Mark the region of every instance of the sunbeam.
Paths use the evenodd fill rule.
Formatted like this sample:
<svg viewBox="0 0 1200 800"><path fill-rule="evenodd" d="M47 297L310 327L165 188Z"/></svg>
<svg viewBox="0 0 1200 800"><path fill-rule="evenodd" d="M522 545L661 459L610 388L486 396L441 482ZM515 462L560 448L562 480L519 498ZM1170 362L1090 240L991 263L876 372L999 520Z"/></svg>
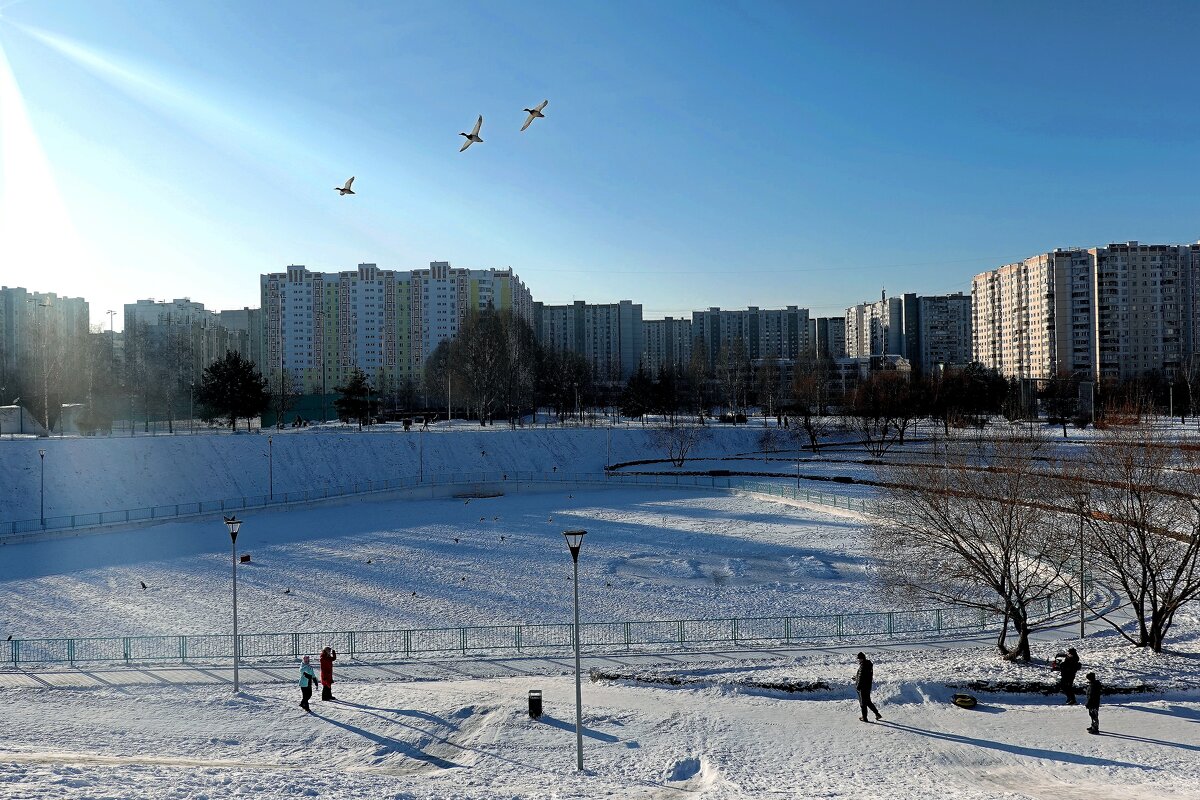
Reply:
<svg viewBox="0 0 1200 800"><path fill-rule="evenodd" d="M0 264L32 270L57 270L62 278L73 279L90 268L91 262L74 226L45 153L32 124L18 83L2 46L0 46Z"/></svg>

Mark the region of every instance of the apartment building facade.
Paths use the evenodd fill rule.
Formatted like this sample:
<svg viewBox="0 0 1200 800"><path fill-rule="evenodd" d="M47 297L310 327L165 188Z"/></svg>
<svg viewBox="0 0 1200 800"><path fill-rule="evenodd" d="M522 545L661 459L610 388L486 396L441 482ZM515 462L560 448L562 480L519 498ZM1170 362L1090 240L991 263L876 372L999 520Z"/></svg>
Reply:
<svg viewBox="0 0 1200 800"><path fill-rule="evenodd" d="M90 321L89 303L84 299L61 296L51 292L30 291L20 287L0 286L0 386L11 395L18 385L18 373L42 370L43 361L51 365L68 362L70 351L87 341ZM0 397L0 404L9 403L13 397Z"/></svg>
<svg viewBox="0 0 1200 800"><path fill-rule="evenodd" d="M1071 374L1090 380L1121 380L1157 372L1168 378L1174 376L1198 350L1196 323L1200 285L1200 243L1188 245L1143 244L1133 241L1100 247L1058 249L974 276L972 326L977 360L1009 377L1042 379Z"/></svg>
<svg viewBox="0 0 1200 800"><path fill-rule="evenodd" d="M356 269L332 273L312 272L302 265L290 265L285 272L260 275L262 372L275 387L288 378L294 391L327 394L347 381L355 368L361 369L377 388L420 380L425 361L441 342L453 338L470 313L508 309L528 320L532 317L532 300L527 289L511 269L475 270L451 267L448 262L431 262L429 269L405 271L380 269L375 263L362 263Z"/></svg>
<svg viewBox="0 0 1200 800"><path fill-rule="evenodd" d="M605 304L590 304L579 300L568 305L547 305L537 302L533 303L533 323L538 339L545 346L560 352L572 352L583 356L591 366L594 380L602 382L626 382L636 371L642 359L644 334L641 304L624 300L617 303Z"/></svg>
<svg viewBox="0 0 1200 800"><path fill-rule="evenodd" d="M773 358L782 364L793 364L799 359L810 356L814 350L810 335L809 309L790 306L780 309L762 309L752 306L744 310L724 310L714 306L707 310L693 312L692 321L693 347L703 347L710 371L715 369L723 349L732 346L736 340L740 340L746 357L754 364Z"/></svg>
<svg viewBox="0 0 1200 800"><path fill-rule="evenodd" d="M687 369L691 361L693 333L691 319L669 317L659 320L643 320L643 341L642 366L652 378L657 378L662 371L669 368L681 372Z"/></svg>

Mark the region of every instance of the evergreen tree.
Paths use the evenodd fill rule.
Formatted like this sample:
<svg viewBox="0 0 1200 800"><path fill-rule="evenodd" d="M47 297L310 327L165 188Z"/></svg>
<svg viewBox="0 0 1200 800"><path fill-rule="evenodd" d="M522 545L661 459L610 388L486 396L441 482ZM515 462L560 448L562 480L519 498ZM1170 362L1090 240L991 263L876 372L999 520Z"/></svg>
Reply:
<svg viewBox="0 0 1200 800"><path fill-rule="evenodd" d="M200 385L195 389L195 399L201 407L201 417L207 421L218 419L227 419L232 429L239 418L249 419L260 415L268 408L270 401L267 383L252 362L245 360L238 352L228 351L224 357L214 362L205 369Z"/></svg>
<svg viewBox="0 0 1200 800"><path fill-rule="evenodd" d="M341 395L334 403L339 419L347 423L352 419L357 420L360 431L365 421L369 424L371 389L365 373L359 368L355 367L348 382L343 386L335 387L335 391Z"/></svg>

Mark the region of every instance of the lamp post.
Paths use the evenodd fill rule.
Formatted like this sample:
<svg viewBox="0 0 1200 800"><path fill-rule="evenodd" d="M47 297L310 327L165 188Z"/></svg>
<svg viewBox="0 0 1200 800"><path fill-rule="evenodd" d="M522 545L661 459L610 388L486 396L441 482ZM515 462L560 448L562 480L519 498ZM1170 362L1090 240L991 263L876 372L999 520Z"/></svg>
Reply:
<svg viewBox="0 0 1200 800"><path fill-rule="evenodd" d="M238 617L237 612L237 566L236 539L242 522L234 516L224 517L224 521L229 531L232 550L233 592L233 690L235 694L239 692L239 652L237 626Z"/></svg>
<svg viewBox="0 0 1200 800"><path fill-rule="evenodd" d="M271 434L268 437L268 444L269 448L268 452L269 462L269 500L273 501L273 440Z"/></svg>
<svg viewBox="0 0 1200 800"><path fill-rule="evenodd" d="M573 632L575 655L576 711L577 767L579 771L583 771L582 732L580 633L578 578L578 557L586 530L568 530L563 532L565 538L573 560L574 590L574 627Z"/></svg>
<svg viewBox="0 0 1200 800"><path fill-rule="evenodd" d="M44 458L46 453L46 449L39 449L40 465L40 517L41 527L44 529L46 525L45 521L44 506Z"/></svg>

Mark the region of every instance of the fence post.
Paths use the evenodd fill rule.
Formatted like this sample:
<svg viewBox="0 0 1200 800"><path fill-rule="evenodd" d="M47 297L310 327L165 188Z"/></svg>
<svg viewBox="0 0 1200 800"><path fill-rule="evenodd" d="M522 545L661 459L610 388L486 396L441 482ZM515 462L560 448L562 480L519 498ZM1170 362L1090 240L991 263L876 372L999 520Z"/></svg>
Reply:
<svg viewBox="0 0 1200 800"><path fill-rule="evenodd" d="M935 624L936 630L939 634L942 629L942 609L935 609Z"/></svg>
<svg viewBox="0 0 1200 800"><path fill-rule="evenodd" d="M677 622L678 628L678 634L679 642L682 647L685 641L685 637L684 622L681 620Z"/></svg>
<svg viewBox="0 0 1200 800"><path fill-rule="evenodd" d="M68 662L73 668L75 660L75 639L68 639L67 646Z"/></svg>
<svg viewBox="0 0 1200 800"><path fill-rule="evenodd" d="M129 637L124 637L123 642L124 658L126 663L128 664L130 660L131 650L131 643Z"/></svg>
<svg viewBox="0 0 1200 800"><path fill-rule="evenodd" d="M842 638L843 634L843 615L838 613L836 620L837 638Z"/></svg>
<svg viewBox="0 0 1200 800"><path fill-rule="evenodd" d="M355 646L355 635L353 631L349 631L348 634L348 640L349 646L348 651L351 658L355 657L354 656Z"/></svg>
<svg viewBox="0 0 1200 800"><path fill-rule="evenodd" d="M460 634L460 646L462 651L465 656L466 652L466 627L459 628Z"/></svg>
<svg viewBox="0 0 1200 800"><path fill-rule="evenodd" d="M888 615L888 634L891 635L894 633L894 612L889 610Z"/></svg>
<svg viewBox="0 0 1200 800"><path fill-rule="evenodd" d="M520 625L515 626L516 648L519 653L522 652L522 635L523 627L524 626Z"/></svg>
<svg viewBox="0 0 1200 800"><path fill-rule="evenodd" d="M11 653L12 663L15 664L19 663L20 657L20 640L13 640L11 643Z"/></svg>
<svg viewBox="0 0 1200 800"><path fill-rule="evenodd" d="M404 630L404 652L405 658L409 658L411 651L411 630Z"/></svg>
<svg viewBox="0 0 1200 800"><path fill-rule="evenodd" d="M178 636L178 650L181 663L186 662L186 636Z"/></svg>

